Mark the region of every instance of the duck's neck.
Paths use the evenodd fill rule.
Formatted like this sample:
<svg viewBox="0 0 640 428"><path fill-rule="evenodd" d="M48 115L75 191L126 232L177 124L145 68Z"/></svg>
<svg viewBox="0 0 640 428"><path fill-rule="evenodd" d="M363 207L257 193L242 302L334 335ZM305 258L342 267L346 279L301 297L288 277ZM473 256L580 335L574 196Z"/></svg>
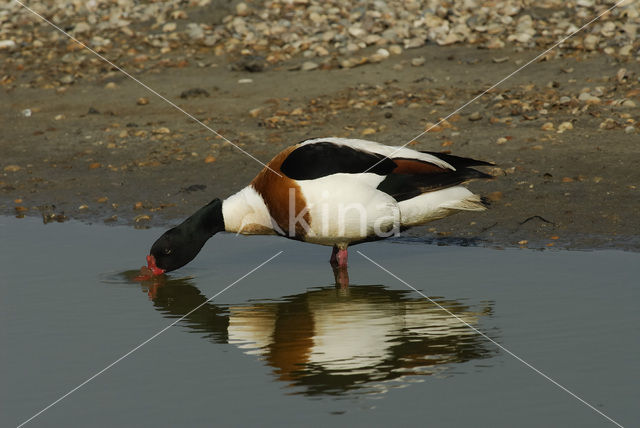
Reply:
<svg viewBox="0 0 640 428"><path fill-rule="evenodd" d="M224 224L224 220L222 210L223 202L219 199L216 198L206 205L198 210L185 221L191 223L192 227L209 235L207 239L216 233L225 229Z"/></svg>

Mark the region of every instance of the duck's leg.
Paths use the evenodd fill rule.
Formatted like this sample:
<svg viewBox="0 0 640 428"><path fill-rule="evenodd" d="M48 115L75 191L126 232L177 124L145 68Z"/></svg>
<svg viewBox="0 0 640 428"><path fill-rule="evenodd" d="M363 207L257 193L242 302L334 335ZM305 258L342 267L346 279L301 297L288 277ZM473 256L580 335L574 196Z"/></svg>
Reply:
<svg viewBox="0 0 640 428"><path fill-rule="evenodd" d="M338 247L335 245L334 244L330 260L330 264L335 267L339 266L338 265L337 255L339 250L338 251Z"/></svg>
<svg viewBox="0 0 640 428"><path fill-rule="evenodd" d="M330 260L330 265L338 267L346 267L348 260L348 255L347 246L337 245L333 246L332 254Z"/></svg>
<svg viewBox="0 0 640 428"><path fill-rule="evenodd" d="M346 245L334 245L332 253L330 260L331 265L333 269L336 285L342 288L345 288L349 286L349 278L347 268L348 254Z"/></svg>
<svg viewBox="0 0 640 428"><path fill-rule="evenodd" d="M349 288L349 278L348 271L346 266L342 267L338 267L337 265L333 265L333 270L336 288Z"/></svg>
<svg viewBox="0 0 640 428"><path fill-rule="evenodd" d="M344 248L340 248L337 253L336 259L337 259L338 266L346 268L347 267L348 257L348 252L346 247Z"/></svg>

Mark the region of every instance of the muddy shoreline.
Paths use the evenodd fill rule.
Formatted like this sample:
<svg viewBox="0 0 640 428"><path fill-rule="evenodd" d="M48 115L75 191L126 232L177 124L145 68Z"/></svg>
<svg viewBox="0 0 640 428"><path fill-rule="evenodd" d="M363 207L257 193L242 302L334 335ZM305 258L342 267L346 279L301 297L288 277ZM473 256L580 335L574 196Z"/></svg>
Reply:
<svg viewBox="0 0 640 428"><path fill-rule="evenodd" d="M482 213L463 213L407 232L408 239L443 244L582 249L611 248L640 251L640 135L638 107L640 103L640 67L637 59L622 60L594 53L567 55L534 63L409 146L421 150L444 151L494 162L493 181L471 183L469 188L492 199L491 209ZM243 187L263 167L118 71L106 70L90 79L79 79L70 85L43 89L18 84L34 79L31 72L16 73L16 83L2 88L1 118L0 215L41 216L48 222L67 219L144 227L173 225L215 197L226 197ZM395 145L402 145L540 52L512 46L490 51L472 46L425 46L398 54L385 62L346 69L302 71L299 58L255 73L229 66L232 59L214 56L205 68L192 61L179 67L145 70L135 76L263 162L288 145L310 137L328 136L364 138ZM425 58L424 64L411 65L414 58ZM589 101L583 92L597 97L599 102Z"/></svg>

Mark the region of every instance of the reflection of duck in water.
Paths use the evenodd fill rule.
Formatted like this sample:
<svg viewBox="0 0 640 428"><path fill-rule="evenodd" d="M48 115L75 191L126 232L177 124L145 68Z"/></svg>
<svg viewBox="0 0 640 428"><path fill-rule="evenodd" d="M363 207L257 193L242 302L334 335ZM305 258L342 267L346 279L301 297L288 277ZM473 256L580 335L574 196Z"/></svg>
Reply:
<svg viewBox="0 0 640 428"><path fill-rule="evenodd" d="M279 380L290 382L292 386L303 387L304 394L338 394L357 389L368 392L387 389L381 382L395 379L402 382L403 376L432 374L443 370L449 365L492 356L492 352L485 348L485 341L469 328L425 299L411 299L409 291L388 289L377 286L354 286L348 289L322 288L287 297L278 302L254 302L243 305L224 307L208 303L184 319L190 328L204 333L216 342L234 344L249 354L261 356L274 370ZM182 316L208 299L187 280L178 280L150 286L149 294L156 308L168 317ZM481 317L490 313L490 305L486 305L476 312L459 302L439 299L438 303L471 325L477 325Z"/></svg>

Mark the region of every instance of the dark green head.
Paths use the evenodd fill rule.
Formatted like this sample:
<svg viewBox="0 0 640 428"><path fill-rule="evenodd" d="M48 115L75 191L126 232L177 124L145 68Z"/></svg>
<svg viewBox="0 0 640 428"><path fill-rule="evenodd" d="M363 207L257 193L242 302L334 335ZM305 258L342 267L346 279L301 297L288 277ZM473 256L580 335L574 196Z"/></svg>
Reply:
<svg viewBox="0 0 640 428"><path fill-rule="evenodd" d="M222 213L222 200L215 199L207 205L201 208L179 225L167 231L155 241L150 250L150 254L147 258L148 268L156 275L175 270L180 268L194 259L209 238L218 232L224 230L224 221Z"/></svg>

